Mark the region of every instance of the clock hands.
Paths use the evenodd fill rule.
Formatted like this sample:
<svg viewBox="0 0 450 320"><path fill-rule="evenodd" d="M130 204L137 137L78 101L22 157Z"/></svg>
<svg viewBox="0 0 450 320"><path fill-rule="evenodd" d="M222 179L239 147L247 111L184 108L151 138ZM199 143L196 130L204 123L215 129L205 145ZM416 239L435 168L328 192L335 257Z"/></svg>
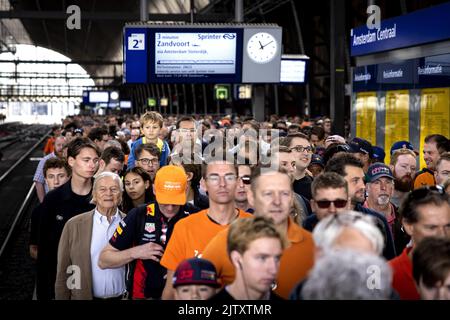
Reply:
<svg viewBox="0 0 450 320"><path fill-rule="evenodd" d="M260 41L258 41L260 45L260 48L261 50L265 48L264 47Z"/></svg>
<svg viewBox="0 0 450 320"><path fill-rule="evenodd" d="M261 49L262 49L271 43L274 42L273 40L268 43L264 45L261 45ZM260 44L261 44L261 43L260 42Z"/></svg>

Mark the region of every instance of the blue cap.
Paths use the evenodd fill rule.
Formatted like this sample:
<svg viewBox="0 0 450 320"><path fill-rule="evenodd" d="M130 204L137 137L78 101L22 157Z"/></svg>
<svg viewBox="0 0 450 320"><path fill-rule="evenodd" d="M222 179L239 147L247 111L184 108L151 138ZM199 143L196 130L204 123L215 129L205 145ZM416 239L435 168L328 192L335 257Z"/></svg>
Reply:
<svg viewBox="0 0 450 320"><path fill-rule="evenodd" d="M393 180L394 178L391 169L386 165L382 163L376 163L369 166L366 176L366 182L370 183L382 177L386 177L391 179Z"/></svg>
<svg viewBox="0 0 450 320"><path fill-rule="evenodd" d="M385 157L385 153L384 149L377 146L374 146L372 147L373 151L373 159L375 159L377 163L378 162L384 163Z"/></svg>
<svg viewBox="0 0 450 320"><path fill-rule="evenodd" d="M371 159L373 156L373 150L372 146L370 142L366 140L361 138L356 137L349 143L350 149L350 151L354 153L361 153L368 154Z"/></svg>
<svg viewBox="0 0 450 320"><path fill-rule="evenodd" d="M323 168L324 166L323 160L321 156L317 154L313 154L311 158L311 160L310 165L315 164L321 165Z"/></svg>
<svg viewBox="0 0 450 320"><path fill-rule="evenodd" d="M408 149L413 151L417 154L419 153L416 151L411 143L407 141L396 141L392 146L390 150L390 154L392 155L395 151L402 149Z"/></svg>

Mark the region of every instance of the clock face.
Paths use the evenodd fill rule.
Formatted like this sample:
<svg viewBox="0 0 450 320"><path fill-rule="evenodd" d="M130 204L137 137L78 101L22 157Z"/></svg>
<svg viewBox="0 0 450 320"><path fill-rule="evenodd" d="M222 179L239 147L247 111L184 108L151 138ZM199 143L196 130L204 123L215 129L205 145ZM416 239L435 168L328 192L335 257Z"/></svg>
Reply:
<svg viewBox="0 0 450 320"><path fill-rule="evenodd" d="M277 54L278 44L275 38L270 34L266 32L259 32L250 37L247 44L247 53L250 59L257 63L263 64L271 61Z"/></svg>

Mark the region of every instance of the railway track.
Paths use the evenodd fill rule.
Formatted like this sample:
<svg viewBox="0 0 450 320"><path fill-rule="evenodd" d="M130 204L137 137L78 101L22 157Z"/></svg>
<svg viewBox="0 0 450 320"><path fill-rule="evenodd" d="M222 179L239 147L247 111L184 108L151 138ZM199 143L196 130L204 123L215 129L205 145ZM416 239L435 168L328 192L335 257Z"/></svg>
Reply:
<svg viewBox="0 0 450 320"><path fill-rule="evenodd" d="M33 178L38 162L31 159L43 157L42 151L50 131L49 126L35 125L28 127L27 134L20 137L20 141L11 144L3 151L4 157L0 164L0 299L27 299L30 294L29 289L33 287L33 263L28 255L28 236L29 220L32 210L37 203L37 197L34 190Z"/></svg>

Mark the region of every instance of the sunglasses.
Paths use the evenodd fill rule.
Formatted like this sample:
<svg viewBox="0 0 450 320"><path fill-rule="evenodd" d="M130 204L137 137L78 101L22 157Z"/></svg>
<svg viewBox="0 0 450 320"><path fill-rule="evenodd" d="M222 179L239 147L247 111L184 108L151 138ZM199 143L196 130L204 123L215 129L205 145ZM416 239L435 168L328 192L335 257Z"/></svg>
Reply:
<svg viewBox="0 0 450 320"><path fill-rule="evenodd" d="M243 183L247 185L251 184L251 177L249 175L245 175L241 177L239 177L242 181Z"/></svg>
<svg viewBox="0 0 450 320"><path fill-rule="evenodd" d="M335 208L343 208L347 206L348 200L342 199L337 199L332 201L326 200L321 200L315 201L317 204L319 208L324 209L329 208L332 202L334 204Z"/></svg>

